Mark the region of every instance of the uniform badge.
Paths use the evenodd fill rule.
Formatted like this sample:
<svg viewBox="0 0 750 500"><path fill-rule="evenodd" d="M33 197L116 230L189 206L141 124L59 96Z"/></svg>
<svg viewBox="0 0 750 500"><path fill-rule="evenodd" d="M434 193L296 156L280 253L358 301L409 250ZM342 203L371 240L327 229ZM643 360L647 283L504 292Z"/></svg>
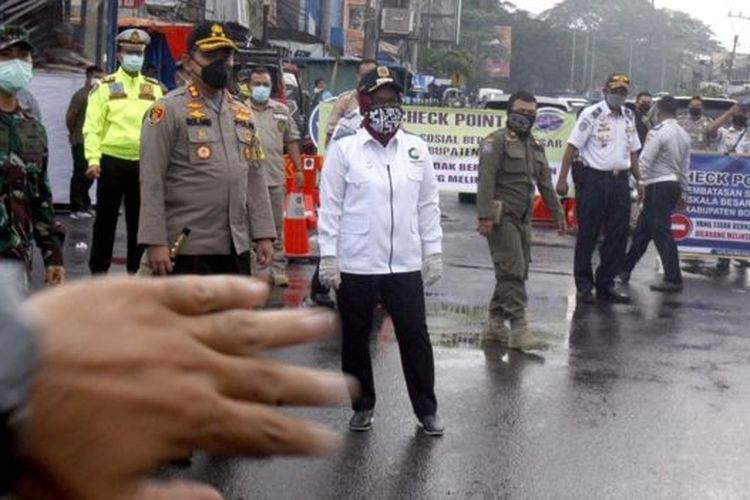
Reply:
<svg viewBox="0 0 750 500"><path fill-rule="evenodd" d="M166 108L162 103L158 103L153 105L150 110L148 116L148 120L151 126L156 125L160 123L166 115Z"/></svg>
<svg viewBox="0 0 750 500"><path fill-rule="evenodd" d="M212 151L210 146L206 145L202 145L198 147L197 146L196 153L197 157L202 160L206 160L211 158L212 154Z"/></svg>
<svg viewBox="0 0 750 500"><path fill-rule="evenodd" d="M191 110L200 110L204 107L203 106L200 102L188 102L186 105L187 108Z"/></svg>
<svg viewBox="0 0 750 500"><path fill-rule="evenodd" d="M247 161L253 160L252 159L252 152L251 147L247 145L243 145L243 158Z"/></svg>
<svg viewBox="0 0 750 500"><path fill-rule="evenodd" d="M155 96L154 91L153 85L149 84L150 83L140 84L140 90L139 99L148 100L156 100Z"/></svg>
<svg viewBox="0 0 750 500"><path fill-rule="evenodd" d="M484 154L490 154L492 153L494 149L492 141L484 141L483 146L482 144L481 152Z"/></svg>
<svg viewBox="0 0 750 500"><path fill-rule="evenodd" d="M277 123L277 127L279 131L283 133L287 128L287 122L282 120L279 120Z"/></svg>
<svg viewBox="0 0 750 500"><path fill-rule="evenodd" d="M189 84L187 88L188 93L191 97L196 98L200 97L200 92L198 88L193 84Z"/></svg>
<svg viewBox="0 0 750 500"><path fill-rule="evenodd" d="M408 154L411 160L419 160L421 156L421 153L419 149L415 147L413 147L408 150Z"/></svg>
<svg viewBox="0 0 750 500"><path fill-rule="evenodd" d="M589 125L589 123L587 120L583 120L579 123L578 127L579 131L584 132L588 129Z"/></svg>
<svg viewBox="0 0 750 500"><path fill-rule="evenodd" d="M244 141L252 143L255 139L255 135L253 131L249 129L247 129L242 132L242 137Z"/></svg>
<svg viewBox="0 0 750 500"><path fill-rule="evenodd" d="M114 82L109 85L110 91L110 99L122 99L127 98L127 94L125 93L124 84L121 82Z"/></svg>
<svg viewBox="0 0 750 500"><path fill-rule="evenodd" d="M390 72L388 68L384 66L379 66L377 69L377 74L379 78L386 78L390 77Z"/></svg>
<svg viewBox="0 0 750 500"><path fill-rule="evenodd" d="M199 120L206 117L206 114L204 113L200 110L192 110L188 115L189 117L194 119Z"/></svg>

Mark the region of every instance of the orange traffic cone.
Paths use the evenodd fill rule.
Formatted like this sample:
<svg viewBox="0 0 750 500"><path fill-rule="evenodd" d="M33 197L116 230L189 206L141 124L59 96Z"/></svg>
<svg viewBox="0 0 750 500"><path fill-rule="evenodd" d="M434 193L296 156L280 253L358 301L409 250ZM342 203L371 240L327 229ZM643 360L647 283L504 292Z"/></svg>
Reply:
<svg viewBox="0 0 750 500"><path fill-rule="evenodd" d="M301 193L289 193L286 198L286 206L284 222L284 241L285 253L287 257L300 257L305 258L310 257L310 248L307 229L307 225L304 195Z"/></svg>

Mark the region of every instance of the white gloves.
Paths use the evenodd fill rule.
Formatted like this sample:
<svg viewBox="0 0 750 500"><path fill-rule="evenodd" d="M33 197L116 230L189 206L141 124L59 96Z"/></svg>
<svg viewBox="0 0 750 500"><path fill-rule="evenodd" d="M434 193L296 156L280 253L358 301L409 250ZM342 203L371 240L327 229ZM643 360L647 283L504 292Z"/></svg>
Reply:
<svg viewBox="0 0 750 500"><path fill-rule="evenodd" d="M443 270L442 255L439 253L427 256L423 259L422 272L422 276L424 287L429 287L435 284L441 278Z"/></svg>
<svg viewBox="0 0 750 500"><path fill-rule="evenodd" d="M332 288L337 291L341 283L341 278L338 260L335 256L325 256L321 258L319 265L319 278L322 285L328 288Z"/></svg>

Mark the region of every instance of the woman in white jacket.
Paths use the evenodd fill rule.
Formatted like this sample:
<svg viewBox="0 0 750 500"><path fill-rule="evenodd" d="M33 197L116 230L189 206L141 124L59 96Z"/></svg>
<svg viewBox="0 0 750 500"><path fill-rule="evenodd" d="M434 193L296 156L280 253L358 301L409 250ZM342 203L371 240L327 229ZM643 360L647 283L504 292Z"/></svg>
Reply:
<svg viewBox="0 0 750 500"><path fill-rule="evenodd" d="M361 390L353 400L354 415L349 424L351 431L368 431L372 426L375 394L369 346L376 297L380 297L394 324L409 394L414 411L426 434L441 435L444 430L437 416L437 403L434 391L434 359L426 324L424 288L436 282L442 274L440 214L438 188L428 147L422 139L402 130L401 87L388 67L379 67L361 80L358 90L363 121L362 127L335 138L329 147L322 175L319 229L321 283L337 290L337 300L342 323L342 371L357 377Z"/></svg>

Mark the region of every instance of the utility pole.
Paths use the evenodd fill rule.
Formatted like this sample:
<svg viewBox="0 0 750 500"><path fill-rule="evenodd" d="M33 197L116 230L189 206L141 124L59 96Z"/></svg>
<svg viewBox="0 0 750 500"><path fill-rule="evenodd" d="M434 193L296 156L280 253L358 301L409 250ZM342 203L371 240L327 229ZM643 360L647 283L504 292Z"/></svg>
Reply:
<svg viewBox="0 0 750 500"><path fill-rule="evenodd" d="M736 52L739 41L739 35L734 35L733 46L730 58L728 67L727 78L728 82L731 82L733 78L733 72L736 55ZM743 20L750 21L750 16L743 15L742 13L734 14L730 11L728 17L731 19L738 19Z"/></svg>
<svg viewBox="0 0 750 500"><path fill-rule="evenodd" d="M377 59L377 55L379 50L380 14L380 0L367 0L367 4L364 25L364 39L363 58Z"/></svg>
<svg viewBox="0 0 750 500"><path fill-rule="evenodd" d="M571 59L570 80L569 89L574 89L575 81L575 72L576 50L576 43L577 29L573 29L572 46Z"/></svg>

